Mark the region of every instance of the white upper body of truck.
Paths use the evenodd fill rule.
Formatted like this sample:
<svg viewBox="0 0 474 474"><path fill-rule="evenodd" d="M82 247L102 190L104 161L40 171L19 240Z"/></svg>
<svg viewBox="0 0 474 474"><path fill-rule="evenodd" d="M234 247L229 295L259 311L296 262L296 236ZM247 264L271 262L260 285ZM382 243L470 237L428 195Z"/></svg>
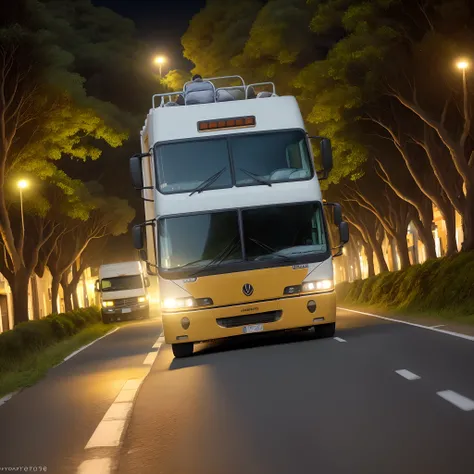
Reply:
<svg viewBox="0 0 474 474"><path fill-rule="evenodd" d="M100 266L99 271L99 288L101 295L102 301L114 300L119 299L146 296L147 292L146 277L142 265L140 261L131 261L112 264L108 264Z"/></svg>

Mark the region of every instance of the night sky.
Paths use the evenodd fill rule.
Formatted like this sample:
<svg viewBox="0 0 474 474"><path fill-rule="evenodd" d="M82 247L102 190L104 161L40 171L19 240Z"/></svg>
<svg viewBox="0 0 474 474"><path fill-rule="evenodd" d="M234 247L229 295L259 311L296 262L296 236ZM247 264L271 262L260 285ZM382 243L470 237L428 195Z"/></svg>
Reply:
<svg viewBox="0 0 474 474"><path fill-rule="evenodd" d="M169 60L168 65L170 69L190 69L192 64L183 58L180 39L186 30L192 17L205 6L206 0L91 0L94 5L107 7L121 15L133 20L140 36L150 47L151 52L166 55Z"/></svg>

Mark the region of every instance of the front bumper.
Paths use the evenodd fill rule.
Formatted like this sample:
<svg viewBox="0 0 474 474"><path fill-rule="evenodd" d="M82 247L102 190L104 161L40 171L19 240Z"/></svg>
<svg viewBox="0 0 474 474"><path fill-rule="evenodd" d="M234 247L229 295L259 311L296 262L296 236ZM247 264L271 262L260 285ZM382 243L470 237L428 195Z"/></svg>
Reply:
<svg viewBox="0 0 474 474"><path fill-rule="evenodd" d="M116 307L102 307L102 314L106 315L117 316L122 315L125 317L128 315L135 315L139 312L146 311L149 307L149 303L142 303L138 304L126 306Z"/></svg>
<svg viewBox="0 0 474 474"><path fill-rule="evenodd" d="M248 320L254 319L258 323L258 315L262 313L269 314L274 313L278 314L274 321L268 322L263 322L263 332L275 331L307 327L315 325L335 322L336 316L336 296L334 291L326 293L291 297L262 302L257 302L239 305L190 311L172 312L162 311L163 328L166 343L195 342L200 342L234 336L243 335L243 325L238 325L234 327L223 327L222 320L228 318L249 316ZM181 321L183 317L189 318L190 324L187 330L182 328ZM316 308L315 312L310 312L307 306L310 301L316 302Z"/></svg>

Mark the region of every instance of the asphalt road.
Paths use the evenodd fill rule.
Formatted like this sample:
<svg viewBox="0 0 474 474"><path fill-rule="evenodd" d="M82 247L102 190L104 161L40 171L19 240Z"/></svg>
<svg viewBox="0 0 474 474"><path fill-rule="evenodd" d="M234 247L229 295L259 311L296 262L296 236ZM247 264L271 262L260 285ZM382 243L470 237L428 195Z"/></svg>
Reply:
<svg viewBox="0 0 474 474"><path fill-rule="evenodd" d="M78 467L88 454L84 448L99 423L127 380L144 376L148 369L143 363L151 347L158 337L161 330L160 321L141 321L124 327L100 340L62 364L50 370L47 376L34 386L22 391L0 407L0 472L44 472L43 467L47 468L48 473L60 474L75 473ZM36 466L36 471L9 471L4 468L28 468Z"/></svg>
<svg viewBox="0 0 474 474"><path fill-rule="evenodd" d="M316 339L308 332L267 335L197 346L196 355L188 359L173 360L171 349L160 342L160 321L132 324L103 339L55 369L39 384L18 394L0 408L0 474L2 466L47 466L52 473L107 473L110 467L122 474L297 474L302 473L347 474L473 474L474 467L474 341L339 310L336 339ZM122 423L122 443L107 446L113 434L109 428L120 420L124 388L138 380L126 422Z"/></svg>

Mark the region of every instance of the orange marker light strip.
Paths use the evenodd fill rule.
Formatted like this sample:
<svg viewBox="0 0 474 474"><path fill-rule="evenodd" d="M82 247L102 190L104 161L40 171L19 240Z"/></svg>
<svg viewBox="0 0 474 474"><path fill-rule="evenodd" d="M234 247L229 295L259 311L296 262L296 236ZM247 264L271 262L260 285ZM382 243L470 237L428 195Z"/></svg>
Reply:
<svg viewBox="0 0 474 474"><path fill-rule="evenodd" d="M256 126L256 120L255 116L249 116L245 117L239 117L227 119L219 119L206 121L202 121L198 122L198 132L215 130L222 129L237 128L246 127L251 127Z"/></svg>

